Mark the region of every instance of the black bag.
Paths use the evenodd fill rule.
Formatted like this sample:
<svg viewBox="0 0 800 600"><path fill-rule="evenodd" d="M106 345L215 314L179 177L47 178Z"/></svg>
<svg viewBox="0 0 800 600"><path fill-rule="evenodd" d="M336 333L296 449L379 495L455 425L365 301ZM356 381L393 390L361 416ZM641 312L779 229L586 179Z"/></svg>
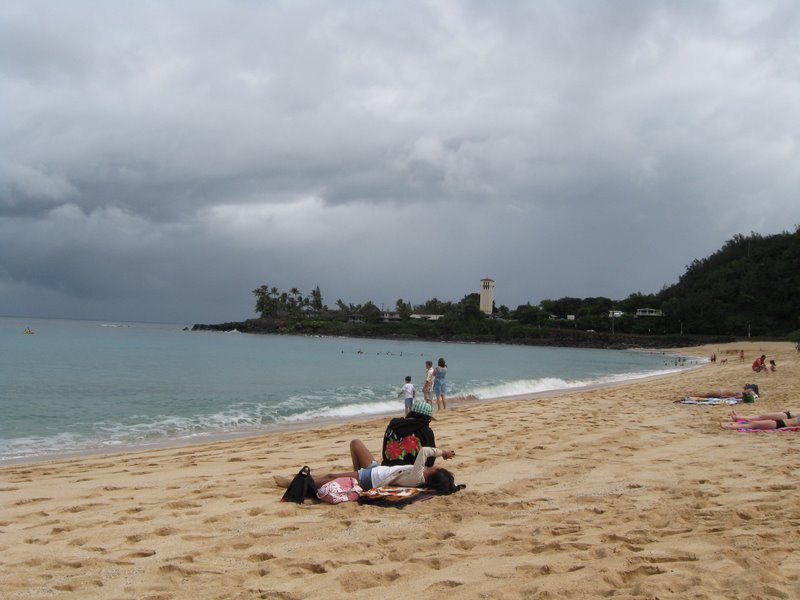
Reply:
<svg viewBox="0 0 800 600"><path fill-rule="evenodd" d="M313 479L310 474L310 467L304 466L293 479L280 501L283 502L293 502L302 504L306 498L316 498L317 488Z"/></svg>

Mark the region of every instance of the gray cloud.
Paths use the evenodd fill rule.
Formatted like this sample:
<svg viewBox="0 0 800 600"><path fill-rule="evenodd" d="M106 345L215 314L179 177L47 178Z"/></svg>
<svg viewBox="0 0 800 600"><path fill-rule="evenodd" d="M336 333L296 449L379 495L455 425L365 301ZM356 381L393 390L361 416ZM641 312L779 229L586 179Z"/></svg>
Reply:
<svg viewBox="0 0 800 600"><path fill-rule="evenodd" d="M680 6L665 2L456 2L262 3L209 1L122 5L80 0L7 3L0 11L0 313L188 322L236 319L252 314L252 289L265 282L285 289L321 287L325 299L393 305L398 297L420 302L433 297L458 300L487 275L495 279L497 302L511 306L565 295L624 297L635 291L653 292L677 280L687 264L716 250L735 233L775 233L798 225L800 98L799 8L792 2L706 2Z"/></svg>

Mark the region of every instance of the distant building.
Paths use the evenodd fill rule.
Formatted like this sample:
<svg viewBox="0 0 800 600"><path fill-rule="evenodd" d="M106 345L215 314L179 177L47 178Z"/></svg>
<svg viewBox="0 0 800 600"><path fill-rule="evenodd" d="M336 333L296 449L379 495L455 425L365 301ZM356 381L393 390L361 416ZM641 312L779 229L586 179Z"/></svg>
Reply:
<svg viewBox="0 0 800 600"><path fill-rule="evenodd" d="M401 315L397 312L383 312L379 318L379 322L384 323L392 323L401 321Z"/></svg>
<svg viewBox="0 0 800 600"><path fill-rule="evenodd" d="M422 314L417 313L410 315L411 319L419 320L434 321L441 319L444 315L436 314Z"/></svg>
<svg viewBox="0 0 800 600"><path fill-rule="evenodd" d="M658 317L662 316L662 311L657 309L649 308L640 308L636 310L635 317Z"/></svg>
<svg viewBox="0 0 800 600"><path fill-rule="evenodd" d="M347 322L350 323L363 323L365 322L365 318L364 316L360 314L355 313L353 314L349 314L347 317Z"/></svg>
<svg viewBox="0 0 800 600"><path fill-rule="evenodd" d="M623 316L623 311L617 310L610 310L608 314L609 318L619 318Z"/></svg>
<svg viewBox="0 0 800 600"><path fill-rule="evenodd" d="M493 297L494 281L488 277L481 280L480 299L479 309L485 314L492 315L494 302Z"/></svg>

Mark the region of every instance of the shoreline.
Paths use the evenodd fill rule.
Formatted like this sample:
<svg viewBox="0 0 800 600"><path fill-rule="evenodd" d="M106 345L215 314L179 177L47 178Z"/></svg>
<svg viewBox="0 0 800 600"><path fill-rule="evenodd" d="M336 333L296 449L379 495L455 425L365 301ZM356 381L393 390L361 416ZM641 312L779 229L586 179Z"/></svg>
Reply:
<svg viewBox="0 0 800 600"><path fill-rule="evenodd" d="M212 431L175 437L165 437L151 442L119 443L114 442L80 449L9 458L0 458L0 471L3 467L95 457L119 455L175 448L182 448L271 435L294 431L303 431L377 419L387 422L390 417L401 416L399 412L392 410L340 416L316 417L304 420L290 420L226 431ZM481 398L470 396L455 396L447 400L451 408L508 401L526 400L531 401L543 398L551 398L570 393L612 388L650 379L670 376L683 371L702 367L703 357L687 355L686 358L701 362L665 372L622 377L609 381L595 381L582 385L519 394ZM640 351L668 355L675 354L668 350L644 349Z"/></svg>
<svg viewBox="0 0 800 600"><path fill-rule="evenodd" d="M797 409L796 389L800 388L800 356L788 342L750 342L671 351L705 355L740 346L748 358L595 389L561 390L546 402L513 399L458 405L433 423L438 447L456 450L456 457L445 464L467 488L453 495L416 503L401 510L355 504L283 504L272 477L293 475L305 464L316 474L349 469L348 441L362 438L373 452L379 448L386 419L381 417L211 443L0 467L0 588L8 600L57 596L85 600L129 598L249 600L258 598L296 600L313 597L372 599L376 593L395 596L523 599L608 597L737 599L794 596L800 582L800 549L794 529L775 532L776 525L800 521L800 491L793 483L800 435L792 433L750 434L720 429L731 408L674 404L679 397L706 390L736 388L753 381L761 386L761 399L741 412ZM749 364L757 352L778 360L776 374L753 374Z"/></svg>

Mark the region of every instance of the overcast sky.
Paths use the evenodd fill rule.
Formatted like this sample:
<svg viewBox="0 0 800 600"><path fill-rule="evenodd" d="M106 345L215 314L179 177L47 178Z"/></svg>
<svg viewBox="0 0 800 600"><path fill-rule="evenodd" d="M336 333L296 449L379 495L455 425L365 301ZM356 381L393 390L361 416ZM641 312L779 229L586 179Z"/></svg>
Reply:
<svg viewBox="0 0 800 600"><path fill-rule="evenodd" d="M0 314L187 323L237 320L255 316L252 290L262 284L308 293L319 284L325 303L373 301L389 308L400 298L417 304L434 297L456 301L478 289L481 277L494 278L496 302L510 307L568 296L624 298L633 292L654 293L678 280L692 260L712 254L735 234L792 232L800 220L800 3L772 2L529 1L525 2L207 1L133 2L30 0L0 3Z"/></svg>

